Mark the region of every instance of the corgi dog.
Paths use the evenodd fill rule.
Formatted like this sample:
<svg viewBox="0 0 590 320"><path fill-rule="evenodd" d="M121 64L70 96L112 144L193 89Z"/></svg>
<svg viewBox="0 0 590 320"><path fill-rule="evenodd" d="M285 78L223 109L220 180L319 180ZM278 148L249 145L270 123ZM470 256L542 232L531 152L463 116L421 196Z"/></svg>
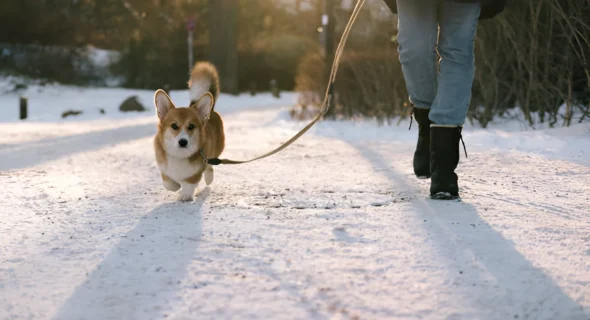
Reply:
<svg viewBox="0 0 590 320"><path fill-rule="evenodd" d="M192 201L197 186L204 175L206 185L211 185L214 177L213 166L206 164L206 158L218 158L225 148L225 138L222 117L213 109L219 94L219 78L217 70L212 64L205 62L198 62L192 69L189 82L190 103L188 107L177 108L164 90L155 91L154 102L159 122L156 136L153 138L156 161L160 171L164 188L175 192L180 190L177 200L182 201Z"/></svg>

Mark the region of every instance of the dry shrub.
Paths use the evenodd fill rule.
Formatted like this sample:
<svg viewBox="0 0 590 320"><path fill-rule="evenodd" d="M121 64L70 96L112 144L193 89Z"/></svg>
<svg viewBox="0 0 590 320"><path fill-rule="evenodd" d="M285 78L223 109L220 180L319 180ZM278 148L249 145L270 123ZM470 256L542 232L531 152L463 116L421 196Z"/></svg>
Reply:
<svg viewBox="0 0 590 320"><path fill-rule="evenodd" d="M270 90L270 81L275 79L280 90L293 90L295 85L294 80L296 76L297 69L301 61L308 53L317 49L317 44L309 39L295 35L284 35L275 37L261 38L256 40L248 47L240 50L239 55L239 83L240 91L248 91L253 82L259 91L266 91Z"/></svg>
<svg viewBox="0 0 590 320"><path fill-rule="evenodd" d="M397 54L394 50L376 50L371 51L355 51L343 54L335 85L335 103L328 113L329 117L340 116L346 118L353 118L358 116L369 117L388 121L395 116L402 116L407 114L407 94ZM304 111L308 108L318 108L322 103L327 83L323 56L316 52L307 56L299 66L296 82L296 89L300 94L299 108Z"/></svg>
<svg viewBox="0 0 590 320"><path fill-rule="evenodd" d="M303 106L319 106L322 102L323 96L326 89L325 66L323 56L316 52L309 54L303 58L297 70L297 75L295 79L296 91L299 92L299 99L298 103Z"/></svg>
<svg viewBox="0 0 590 320"><path fill-rule="evenodd" d="M494 20L480 24L476 46L477 68L470 117L476 120L484 127L497 115L502 115L508 108L519 107L529 125L534 126L536 121L554 126L562 120L563 125L569 125L575 112L588 113L588 102L590 95L590 1L568 0L512 1L506 11ZM566 114L559 114L560 108L565 102L566 106Z"/></svg>

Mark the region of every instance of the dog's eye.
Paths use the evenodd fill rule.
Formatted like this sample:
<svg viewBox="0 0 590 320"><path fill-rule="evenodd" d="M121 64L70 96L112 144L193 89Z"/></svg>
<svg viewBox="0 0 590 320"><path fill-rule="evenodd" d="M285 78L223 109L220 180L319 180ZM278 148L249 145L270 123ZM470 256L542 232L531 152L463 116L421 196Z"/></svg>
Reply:
<svg viewBox="0 0 590 320"><path fill-rule="evenodd" d="M179 128L177 124L172 124L171 127L173 130L178 130Z"/></svg>
<svg viewBox="0 0 590 320"><path fill-rule="evenodd" d="M193 130L195 128L194 124L189 124L188 129L189 130Z"/></svg>

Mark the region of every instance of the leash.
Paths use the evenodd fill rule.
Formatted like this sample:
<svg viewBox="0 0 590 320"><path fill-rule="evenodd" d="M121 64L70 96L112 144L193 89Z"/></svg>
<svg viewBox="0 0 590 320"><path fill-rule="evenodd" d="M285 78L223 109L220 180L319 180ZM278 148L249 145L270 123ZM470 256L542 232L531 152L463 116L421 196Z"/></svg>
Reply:
<svg viewBox="0 0 590 320"><path fill-rule="evenodd" d="M334 92L334 84L339 66L341 56L353 25L357 18L360 12L362 7L366 0L358 0L348 21L336 50L329 79L328 85L320 111L312 121L305 127L286 142L277 148L267 153L249 160L235 160L214 158L210 159L207 158L203 150L199 150L205 164L216 165L227 164L225 165L242 164L252 162L271 156L281 151L286 148L301 137L325 115L329 108Z"/></svg>

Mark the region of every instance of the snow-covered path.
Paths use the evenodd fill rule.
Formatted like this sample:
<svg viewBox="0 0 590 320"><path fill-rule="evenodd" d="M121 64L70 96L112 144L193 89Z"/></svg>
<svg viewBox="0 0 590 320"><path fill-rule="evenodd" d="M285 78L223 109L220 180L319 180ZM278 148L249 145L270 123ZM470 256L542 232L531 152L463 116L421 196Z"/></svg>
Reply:
<svg viewBox="0 0 590 320"><path fill-rule="evenodd" d="M0 123L0 265L0 319L518 319L590 319L590 126L582 124L569 129L521 133L469 130L465 135L470 154L459 166L464 202L437 202L426 199L428 183L412 177L411 160L416 132L405 127L376 127L370 123L324 122L287 150L269 159L247 165L216 167L216 180L211 188L201 189L194 203L174 203L172 194L162 189L151 146L155 116L105 121L87 120L62 123ZM263 103L255 108L234 106L242 100L228 98L217 107L225 118L228 145L224 156L238 159L256 155L275 147L304 125L288 120L286 109Z"/></svg>

